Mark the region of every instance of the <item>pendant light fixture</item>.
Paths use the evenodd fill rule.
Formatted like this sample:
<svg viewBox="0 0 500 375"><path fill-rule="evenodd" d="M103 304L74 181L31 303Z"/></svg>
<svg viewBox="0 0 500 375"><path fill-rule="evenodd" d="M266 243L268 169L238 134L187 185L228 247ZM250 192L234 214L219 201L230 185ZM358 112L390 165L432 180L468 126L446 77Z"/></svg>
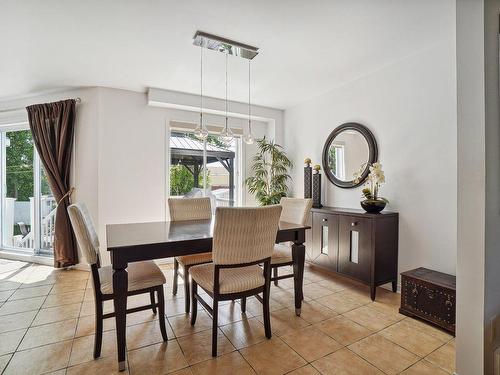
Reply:
<svg viewBox="0 0 500 375"><path fill-rule="evenodd" d="M220 135L221 140L227 145L230 145L234 137L234 135L228 123L228 53L226 53L225 58L225 126Z"/></svg>
<svg viewBox="0 0 500 375"><path fill-rule="evenodd" d="M251 74L250 76L251 70L251 60L248 60L248 133L244 135L243 139L245 143L250 145L254 143L254 138L252 134L251 119Z"/></svg>
<svg viewBox="0 0 500 375"><path fill-rule="evenodd" d="M207 138L209 133L204 124L203 119L203 47L204 46L200 45L200 118L199 123L195 129L194 132L195 137L203 141Z"/></svg>

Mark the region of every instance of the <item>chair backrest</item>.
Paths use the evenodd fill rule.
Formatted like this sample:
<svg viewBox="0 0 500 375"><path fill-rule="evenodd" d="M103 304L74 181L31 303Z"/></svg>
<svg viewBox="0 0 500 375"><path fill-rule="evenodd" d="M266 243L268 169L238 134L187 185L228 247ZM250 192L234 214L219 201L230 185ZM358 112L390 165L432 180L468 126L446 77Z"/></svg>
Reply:
<svg viewBox="0 0 500 375"><path fill-rule="evenodd" d="M251 263L271 257L276 239L279 221L282 208L279 204L270 206L247 208L219 207L216 209L215 222L213 237L212 255L214 264L226 265Z"/></svg>
<svg viewBox="0 0 500 375"><path fill-rule="evenodd" d="M97 264L99 267L99 242L97 234L90 215L85 204L81 203L76 203L71 205L67 209L74 232L79 246L85 259L89 265Z"/></svg>
<svg viewBox="0 0 500 375"><path fill-rule="evenodd" d="M279 204L283 207L280 220L291 223L296 224L304 225L307 221L308 215L312 206L312 199L308 198L305 199L301 198L294 198L282 197Z"/></svg>
<svg viewBox="0 0 500 375"><path fill-rule="evenodd" d="M210 198L204 197L202 198L169 198L168 203L171 221L200 220L206 219L210 219L212 214Z"/></svg>

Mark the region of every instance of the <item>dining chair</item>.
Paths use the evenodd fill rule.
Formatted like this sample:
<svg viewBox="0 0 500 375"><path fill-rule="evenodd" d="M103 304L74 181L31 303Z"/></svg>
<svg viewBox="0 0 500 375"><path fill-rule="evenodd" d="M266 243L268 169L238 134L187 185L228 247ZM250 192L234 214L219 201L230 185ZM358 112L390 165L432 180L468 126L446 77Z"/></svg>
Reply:
<svg viewBox="0 0 500 375"><path fill-rule="evenodd" d="M255 295L263 305L264 324L266 337L271 339L271 329L269 305L269 299L271 272L270 263L278 228L281 206L275 205L266 207L246 208L218 207L216 210L212 251L213 263L192 266L189 271L192 281L191 292L192 306L191 325L195 324L197 316L198 301L212 317L212 357L217 355L218 305L220 301L239 299ZM212 307L197 293L198 285L213 299ZM263 264L263 268L258 265Z"/></svg>
<svg viewBox="0 0 500 375"><path fill-rule="evenodd" d="M168 198L168 204L171 221L202 220L207 219L211 219L212 215L211 206L211 200L207 197L201 198ZM191 266L208 263L212 261L212 252L206 252L197 254L175 257L174 262L173 295L176 295L178 290L178 276L182 277L184 281L185 307L185 312L189 314L190 308L190 294L189 271ZM179 266L184 270L181 274L179 271Z"/></svg>
<svg viewBox="0 0 500 375"><path fill-rule="evenodd" d="M301 225L305 225L312 206L312 199L292 198L284 197L280 199L280 204L282 207L280 221ZM294 268L294 273L280 276L278 275L278 268L293 265L293 260L291 248L291 243L274 244L274 250L271 259L271 267L273 271L273 275L271 279L277 287L278 283L278 280L294 277L295 270Z"/></svg>
<svg viewBox="0 0 500 375"><path fill-rule="evenodd" d="M100 266L99 240L91 218L86 207L82 202L68 206L68 213L79 246L86 261L91 266L95 303L95 319L94 359L100 357L101 352L103 329L103 320L115 316L114 312L103 314L103 301L114 299L112 278L113 272L111 266ZM160 329L163 341L168 341L165 322L165 303L163 285L166 281L165 276L157 265L152 261L133 262L127 266L128 280L128 289L127 296L149 293L151 304L128 309L126 314L151 309L155 315L158 307ZM156 291L158 302L154 300Z"/></svg>

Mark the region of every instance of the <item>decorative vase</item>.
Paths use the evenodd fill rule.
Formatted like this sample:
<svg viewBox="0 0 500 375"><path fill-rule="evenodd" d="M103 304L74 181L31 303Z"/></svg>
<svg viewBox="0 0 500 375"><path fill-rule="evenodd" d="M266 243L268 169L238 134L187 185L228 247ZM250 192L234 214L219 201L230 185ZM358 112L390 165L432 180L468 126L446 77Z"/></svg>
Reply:
<svg viewBox="0 0 500 375"><path fill-rule="evenodd" d="M304 174L304 198L312 198L312 167L310 166L311 160L308 158L305 159Z"/></svg>
<svg viewBox="0 0 500 375"><path fill-rule="evenodd" d="M323 206L321 203L321 175L319 171L320 169L319 165L315 165L314 170L312 188L312 196L313 202L312 207L317 208L322 208Z"/></svg>
<svg viewBox="0 0 500 375"><path fill-rule="evenodd" d="M368 200L368 199L360 202L362 208L366 211L370 213L379 213L385 208L386 204L386 202L382 200Z"/></svg>

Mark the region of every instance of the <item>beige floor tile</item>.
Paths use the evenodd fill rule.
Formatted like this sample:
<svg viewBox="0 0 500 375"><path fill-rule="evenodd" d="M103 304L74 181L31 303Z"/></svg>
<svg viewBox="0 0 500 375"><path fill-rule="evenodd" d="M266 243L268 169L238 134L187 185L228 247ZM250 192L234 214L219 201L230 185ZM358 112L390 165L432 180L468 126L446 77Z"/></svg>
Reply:
<svg viewBox="0 0 500 375"><path fill-rule="evenodd" d="M346 294L342 291L327 296L316 299L316 301L335 311L340 314L360 307L366 304L366 302L354 297L356 296Z"/></svg>
<svg viewBox="0 0 500 375"><path fill-rule="evenodd" d="M274 375L280 375L289 372L305 365L306 361L290 348L279 338L274 337L270 340L267 340L261 343L240 350L240 352L246 360L259 374Z"/></svg>
<svg viewBox="0 0 500 375"><path fill-rule="evenodd" d="M4 372L3 375L12 375L29 374L31 375L40 374L61 369L66 367L69 359L72 344L71 341L64 341L15 353Z"/></svg>
<svg viewBox="0 0 500 375"><path fill-rule="evenodd" d="M262 323L256 318L252 318L250 319L244 320L226 325L221 327L220 328L225 335L231 342L234 347L240 349L248 346L253 345L266 340L264 327Z"/></svg>
<svg viewBox="0 0 500 375"><path fill-rule="evenodd" d="M263 315L263 308L262 303L255 298L256 297L252 297L247 299L247 304L246 309L247 313L249 313L253 316L258 316ZM285 308L285 306L276 301L271 298L270 299L270 311L276 311ZM272 296L272 291L271 294Z"/></svg>
<svg viewBox="0 0 500 375"><path fill-rule="evenodd" d="M11 301L23 299L30 298L45 296L49 293L52 287L52 285L43 285L45 286L40 286L27 288L23 289L17 289L12 295L9 300Z"/></svg>
<svg viewBox="0 0 500 375"><path fill-rule="evenodd" d="M51 372L43 374L45 375L66 375L66 368L63 369L59 370L58 370Z"/></svg>
<svg viewBox="0 0 500 375"><path fill-rule="evenodd" d="M34 326L39 325L51 323L65 320L78 318L80 311L81 307L81 303L74 303L76 304L65 305L54 307L42 309L39 311L32 325Z"/></svg>
<svg viewBox="0 0 500 375"><path fill-rule="evenodd" d="M452 340L429 355L425 359L428 361L446 371L449 373L453 373L455 370L455 340Z"/></svg>
<svg viewBox="0 0 500 375"><path fill-rule="evenodd" d="M378 334L375 334L359 341L349 346L349 349L353 351L378 368L387 374L397 374L417 362L420 358L414 354L386 339L382 336Z"/></svg>
<svg viewBox="0 0 500 375"><path fill-rule="evenodd" d="M307 301L309 299L314 300L334 293L331 289L324 287L317 283L311 283L309 284L303 285L303 289L304 297Z"/></svg>
<svg viewBox="0 0 500 375"><path fill-rule="evenodd" d="M54 285L50 293L51 294L67 293L70 292L80 290L84 290L86 289L87 281L86 279L68 280L61 280L59 279Z"/></svg>
<svg viewBox="0 0 500 375"><path fill-rule="evenodd" d="M19 282L12 281L6 280L2 280L0 277L0 291L2 291L15 290L21 286L21 283Z"/></svg>
<svg viewBox="0 0 500 375"><path fill-rule="evenodd" d="M270 313L271 317L271 329L273 334L280 336L286 334L304 327L309 325L309 323L300 317L296 316L295 312L291 310L287 309L282 309ZM257 318L262 324L264 320L263 316L258 316Z"/></svg>
<svg viewBox="0 0 500 375"><path fill-rule="evenodd" d="M409 323L407 319L405 319L379 332L383 336L415 354L421 357L424 357L443 345L442 341L419 330L415 330L413 325Z"/></svg>
<svg viewBox="0 0 500 375"><path fill-rule="evenodd" d="M84 291L80 290L81 291L77 291L59 294L49 295L42 306L42 308L46 308L79 303L83 301Z"/></svg>
<svg viewBox="0 0 500 375"><path fill-rule="evenodd" d="M46 297L35 297L37 298L22 299L24 300L9 301L5 302L0 308L0 316L11 314L15 314L28 311L37 310L41 307Z"/></svg>
<svg viewBox="0 0 500 375"><path fill-rule="evenodd" d="M339 314L331 309L315 301L303 301L302 304L301 313L300 317L309 323L314 324L328 319ZM295 313L295 308L293 307L288 309Z"/></svg>
<svg viewBox="0 0 500 375"><path fill-rule="evenodd" d="M8 290L6 291L0 291L0 303L8 300L11 295L16 291L12 290Z"/></svg>
<svg viewBox="0 0 500 375"><path fill-rule="evenodd" d="M405 321L412 326L417 330L421 331L438 339L444 343L446 343L454 337L449 333L426 322L411 318L405 318Z"/></svg>
<svg viewBox="0 0 500 375"><path fill-rule="evenodd" d="M163 342L163 337L162 339L159 323L157 320L152 322L143 323L133 326L127 327L127 348L130 350L136 349L145 346ZM166 325L168 338L173 340L174 336L173 333L167 323Z"/></svg>
<svg viewBox="0 0 500 375"><path fill-rule="evenodd" d="M218 314L218 324L219 326L239 321L248 319L253 317L252 313L247 309L246 313L241 313L241 305L238 303L227 303L229 304L219 305Z"/></svg>
<svg viewBox="0 0 500 375"><path fill-rule="evenodd" d="M76 329L77 319L73 319L60 322L43 325L29 328L20 345L18 350L22 350L54 343L65 340L72 339Z"/></svg>
<svg viewBox="0 0 500 375"><path fill-rule="evenodd" d="M173 375L194 375L190 367L189 367L170 373Z"/></svg>
<svg viewBox="0 0 500 375"><path fill-rule="evenodd" d="M401 373L401 375L447 375L449 374L438 367L432 364L425 360L421 360L406 370Z"/></svg>
<svg viewBox="0 0 500 375"><path fill-rule="evenodd" d="M186 314L185 313L185 299L183 298L176 298L178 299L174 299L166 301L166 306L165 308L167 317L169 317ZM201 308L200 304L198 308Z"/></svg>
<svg viewBox="0 0 500 375"><path fill-rule="evenodd" d="M310 365L306 365L306 366L300 368L288 373L287 375L320 375L320 374L315 368Z"/></svg>
<svg viewBox="0 0 500 375"><path fill-rule="evenodd" d="M12 356L13 355L10 354L6 355L0 356L0 374L2 373L5 368L6 368L9 361Z"/></svg>
<svg viewBox="0 0 500 375"><path fill-rule="evenodd" d="M345 348L333 353L312 363L312 365L324 375L384 375L381 371L349 350Z"/></svg>
<svg viewBox="0 0 500 375"><path fill-rule="evenodd" d="M129 373L128 369L119 373L117 359L114 357L107 357L103 358L67 368L66 375L94 375L98 374L113 375L128 375Z"/></svg>
<svg viewBox="0 0 500 375"><path fill-rule="evenodd" d="M377 331L389 326L403 319L404 319L404 315L386 312L382 312L367 305L356 309L343 314L343 315L361 325L373 331Z"/></svg>
<svg viewBox="0 0 500 375"><path fill-rule="evenodd" d="M212 328L212 319L205 311L199 310L197 314L197 319L195 325L191 327L190 320L190 315L181 315L173 317L167 318L171 326L176 337L180 337L184 336Z"/></svg>
<svg viewBox="0 0 500 375"><path fill-rule="evenodd" d="M280 338L286 343L308 362L311 362L327 355L343 347L337 342L329 336L316 328L310 326L283 336Z"/></svg>
<svg viewBox="0 0 500 375"><path fill-rule="evenodd" d="M74 366L86 362L93 361L94 339L94 334L89 336L81 337L74 340L69 363L69 366ZM103 333L101 352L100 359L108 356L116 355L117 350L116 343L116 331L108 331Z"/></svg>
<svg viewBox="0 0 500 375"><path fill-rule="evenodd" d="M352 287L352 282L344 280L345 279L330 278L326 278L316 282L320 285L332 291L333 292L338 292L346 289Z"/></svg>
<svg viewBox="0 0 500 375"><path fill-rule="evenodd" d="M343 345L348 345L353 343L373 333L372 331L348 319L343 316L337 316L332 318L315 325L313 326L315 327L332 337L338 342Z"/></svg>
<svg viewBox="0 0 500 375"><path fill-rule="evenodd" d="M189 365L192 365L212 358L212 346L211 342L212 338L212 334L211 330L205 331L179 338L178 342L182 350ZM217 341L217 352L218 356L234 351L235 347L231 343L220 330L218 330Z"/></svg>
<svg viewBox="0 0 500 375"><path fill-rule="evenodd" d="M280 291L273 293L270 294L270 298L274 301L285 307L294 307L295 305L295 297L293 289L289 289L291 290L286 290ZM307 295L303 295L305 300L310 300L310 299Z"/></svg>
<svg viewBox="0 0 500 375"><path fill-rule="evenodd" d="M35 311L31 311L20 313L3 316L0 316L0 333L16 330L29 327L34 319L37 313L36 309Z"/></svg>
<svg viewBox="0 0 500 375"><path fill-rule="evenodd" d="M89 316L83 316L78 319L77 329L74 337L79 337L84 336L91 335L95 333L95 318L94 314ZM104 320L103 325L103 331L113 330L116 328L115 323L115 318L109 318Z"/></svg>
<svg viewBox="0 0 500 375"><path fill-rule="evenodd" d="M28 329L20 329L22 330L11 331L0 334L0 355L9 354L15 352L18 346L27 330Z"/></svg>
<svg viewBox="0 0 500 375"><path fill-rule="evenodd" d="M181 349L176 340L172 340L167 343L163 343L145 347L135 350L129 351L128 354L130 369L131 374L165 374L170 373L188 366Z"/></svg>
<svg viewBox="0 0 500 375"><path fill-rule="evenodd" d="M232 375L236 374L241 375L250 375L257 374L238 352L233 352L205 361L193 366L192 370L195 375Z"/></svg>

